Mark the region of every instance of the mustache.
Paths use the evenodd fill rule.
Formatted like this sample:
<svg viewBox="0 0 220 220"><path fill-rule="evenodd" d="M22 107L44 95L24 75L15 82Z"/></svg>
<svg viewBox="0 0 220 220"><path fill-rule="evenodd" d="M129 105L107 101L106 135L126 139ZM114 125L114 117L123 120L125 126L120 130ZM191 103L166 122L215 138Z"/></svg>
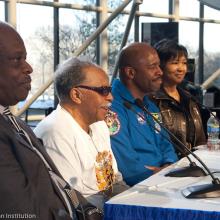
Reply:
<svg viewBox="0 0 220 220"><path fill-rule="evenodd" d="M162 77L160 76L157 77L152 80L153 81L162 80Z"/></svg>
<svg viewBox="0 0 220 220"><path fill-rule="evenodd" d="M109 109L111 106L112 104L113 103L109 102L105 104L103 104L99 107L104 108L102 107L107 108Z"/></svg>

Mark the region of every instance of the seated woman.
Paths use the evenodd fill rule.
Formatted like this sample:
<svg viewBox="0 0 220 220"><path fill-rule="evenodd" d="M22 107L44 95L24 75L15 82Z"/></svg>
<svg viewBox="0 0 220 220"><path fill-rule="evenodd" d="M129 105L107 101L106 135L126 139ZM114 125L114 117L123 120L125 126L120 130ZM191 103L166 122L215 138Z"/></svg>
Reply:
<svg viewBox="0 0 220 220"><path fill-rule="evenodd" d="M156 44L155 47L158 53L160 60L161 64L161 68L163 72L163 81L162 86L159 92L153 97L153 101L157 104L161 111L162 120L166 127L186 146L190 149L193 150L194 147L206 143L206 138L204 133L203 126L201 118L199 109L196 103L188 92L184 90L179 86L183 80L187 72L187 62L188 54L186 48L183 46L178 44L176 41L164 39ZM184 156L179 153L178 152L179 157ZM173 139L172 141L177 144Z"/></svg>

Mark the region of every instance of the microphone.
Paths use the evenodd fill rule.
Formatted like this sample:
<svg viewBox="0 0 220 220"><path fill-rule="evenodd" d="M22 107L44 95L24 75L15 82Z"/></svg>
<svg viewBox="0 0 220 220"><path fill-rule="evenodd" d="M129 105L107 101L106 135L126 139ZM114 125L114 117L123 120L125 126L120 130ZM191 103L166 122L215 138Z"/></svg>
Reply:
<svg viewBox="0 0 220 220"><path fill-rule="evenodd" d="M175 169L166 174L165 175L165 176L176 177L186 177L190 176L194 177L205 176L206 174L203 169L196 165L196 163L192 161L182 148L177 145L174 144L166 135L162 134L158 128L149 123L148 123L151 127L159 133L166 139L174 145L181 154L185 156L189 160L190 166L186 167L180 168ZM147 120L143 117L143 116L133 109L131 104L128 102L123 102L124 106L136 114L140 117L145 121ZM161 126L161 127L165 129L169 135L173 137L179 144L184 146L183 148L185 149L186 147L182 142L165 127L159 123ZM153 115L150 117L154 117ZM136 100L135 102L137 102Z"/></svg>
<svg viewBox="0 0 220 220"><path fill-rule="evenodd" d="M190 89L194 90L198 89L202 89L200 86L193 83L185 79L184 78L181 84L185 89L186 87L186 90L190 90Z"/></svg>
<svg viewBox="0 0 220 220"><path fill-rule="evenodd" d="M198 101L199 99L200 101L201 102L203 98L202 87L199 85L193 83L185 79L183 79L182 83L177 87L180 88L183 90L185 90L191 93L192 95L193 93L193 96L197 97Z"/></svg>
<svg viewBox="0 0 220 220"><path fill-rule="evenodd" d="M196 97L189 93L187 93L183 90L185 89L179 88L183 93L194 101L201 107L205 108L210 114L211 115L219 122L220 125L220 119L214 114L213 113L210 108L205 105L199 101Z"/></svg>
<svg viewBox="0 0 220 220"><path fill-rule="evenodd" d="M182 190L182 194L187 198L213 198L220 197L220 181L219 179L214 177L214 176L209 169L199 157L190 150L183 144L180 145L184 147L184 149L187 151L200 163L210 176L212 178L212 182L211 184L207 184L192 186ZM138 99L136 99L134 103L149 115L162 127L167 131L169 130L164 127L166 126L161 125L161 123L153 116L151 112L147 109L142 100ZM167 134L171 134L170 130ZM180 143L182 143L181 140Z"/></svg>

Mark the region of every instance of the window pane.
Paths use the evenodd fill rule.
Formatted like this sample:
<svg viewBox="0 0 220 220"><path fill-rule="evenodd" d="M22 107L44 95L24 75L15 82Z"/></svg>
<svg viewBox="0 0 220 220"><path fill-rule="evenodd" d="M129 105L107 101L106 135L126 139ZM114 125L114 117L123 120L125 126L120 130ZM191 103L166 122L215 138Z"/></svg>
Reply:
<svg viewBox="0 0 220 220"><path fill-rule="evenodd" d="M151 17L147 17L141 16L140 19L141 24L143 22L150 22L148 23L155 22L168 22L168 19L159 18Z"/></svg>
<svg viewBox="0 0 220 220"><path fill-rule="evenodd" d="M4 2L1 2L0 0L0 19L1 21L5 21L5 15L4 6Z"/></svg>
<svg viewBox="0 0 220 220"><path fill-rule="evenodd" d="M198 0L179 0L179 12L180 16L197 17L199 17L199 5L200 5Z"/></svg>
<svg viewBox="0 0 220 220"><path fill-rule="evenodd" d="M199 42L199 24L198 22L184 21L180 21L179 24L179 43L180 43L187 47L189 54L196 55L194 54L197 50L198 52ZM188 34L186 34L186 29L187 31Z"/></svg>
<svg viewBox="0 0 220 220"><path fill-rule="evenodd" d="M204 6L204 17L206 18L220 20L220 11L207 6Z"/></svg>
<svg viewBox="0 0 220 220"><path fill-rule="evenodd" d="M19 32L23 38L26 46L27 52L27 59L33 68L32 79L32 88L29 94L31 96L37 92L38 90L47 80L53 76L53 14L53 10L51 7L31 5L21 4L17 4L17 28ZM51 85L40 98L46 99L53 98L54 94L53 89L53 85Z"/></svg>
<svg viewBox="0 0 220 220"><path fill-rule="evenodd" d="M220 30L220 24L216 24L206 23L204 26L204 80L218 69L220 68L220 46L219 42ZM214 83L217 83L219 86L220 84L220 79L219 79Z"/></svg>
<svg viewBox="0 0 220 220"><path fill-rule="evenodd" d="M220 52L219 35L220 37L220 24L205 23L204 28L204 50L207 52Z"/></svg>
<svg viewBox="0 0 220 220"><path fill-rule="evenodd" d="M144 12L159 13L164 14L168 14L168 6L169 1L167 0L154 0L152 1L143 1L142 5L141 3L140 6L140 11Z"/></svg>
<svg viewBox="0 0 220 220"><path fill-rule="evenodd" d="M195 59L195 80L197 83L198 79L198 58L199 40L199 24L198 22L184 21L180 21L179 24L179 43L186 47L189 55L189 58L191 58ZM186 29L187 31L188 34L186 34Z"/></svg>
<svg viewBox="0 0 220 220"><path fill-rule="evenodd" d="M67 9L60 9L60 57L61 61L70 57L74 54L74 52L78 50L78 49L91 35L95 31L96 27L96 13L94 12L90 12L77 10ZM87 57L91 60L95 62L96 62L96 41L94 40L81 55L83 55Z"/></svg>
<svg viewBox="0 0 220 220"><path fill-rule="evenodd" d="M109 60L108 66L109 64L109 69L108 71L110 76L111 76L115 65L116 59L116 58L118 55L121 45L128 19L128 15L120 15L115 19L113 20L107 28L108 34L109 50L108 54ZM127 43L134 41L134 28L132 24L131 29L128 37L128 41Z"/></svg>
<svg viewBox="0 0 220 220"><path fill-rule="evenodd" d="M123 0L107 0L107 2L108 8L113 10L120 6L123 2ZM128 7L132 7L130 6L131 4L130 2L129 4L126 8L127 11Z"/></svg>
<svg viewBox="0 0 220 220"><path fill-rule="evenodd" d="M96 4L96 0L59 0L60 3L77 4L84 5L95 5Z"/></svg>
<svg viewBox="0 0 220 220"><path fill-rule="evenodd" d="M220 24L209 23L205 23L204 26L204 79L206 79L220 67L220 52L219 54L220 48L219 42L220 28ZM204 6L204 17L208 19L214 19L219 20L220 16L220 11L219 11L207 6ZM218 78L218 79L214 81L214 85L219 87L220 85L220 78Z"/></svg>

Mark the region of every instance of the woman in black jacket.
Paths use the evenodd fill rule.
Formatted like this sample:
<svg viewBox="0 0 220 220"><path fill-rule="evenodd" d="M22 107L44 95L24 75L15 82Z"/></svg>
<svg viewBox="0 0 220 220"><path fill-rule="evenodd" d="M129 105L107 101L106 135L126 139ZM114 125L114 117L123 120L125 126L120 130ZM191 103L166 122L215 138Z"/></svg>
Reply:
<svg viewBox="0 0 220 220"><path fill-rule="evenodd" d="M161 64L161 68L163 72L163 81L162 86L159 92L153 97L153 101L157 104L161 111L162 120L165 126L181 141L190 149L193 150L194 147L202 144L206 144L206 138L204 133L203 126L201 118L199 109L195 101L192 99L190 94L179 86L182 82L187 72L187 64L188 54L186 48L183 46L178 44L176 41L164 39L156 44L155 47L159 55ZM177 143L173 140L176 145ZM180 157L183 156L179 154Z"/></svg>

